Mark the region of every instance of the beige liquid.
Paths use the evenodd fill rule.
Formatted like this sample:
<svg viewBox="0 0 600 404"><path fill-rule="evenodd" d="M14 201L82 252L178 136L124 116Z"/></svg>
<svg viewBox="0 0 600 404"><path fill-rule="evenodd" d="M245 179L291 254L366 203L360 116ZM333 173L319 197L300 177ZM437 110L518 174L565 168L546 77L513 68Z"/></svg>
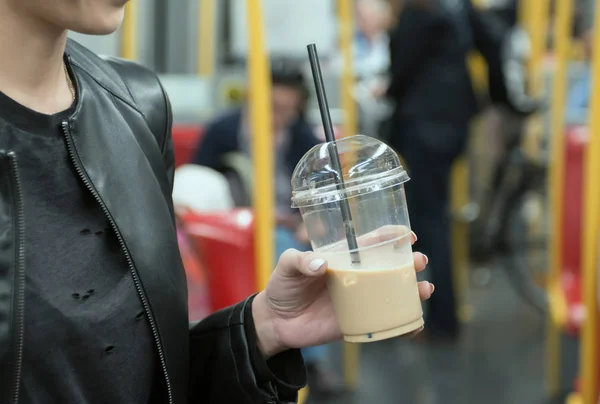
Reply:
<svg viewBox="0 0 600 404"><path fill-rule="evenodd" d="M327 283L344 338L348 342L371 342L403 335L419 329L423 326L422 309L419 296L413 262L395 268L385 269L337 269L331 268L327 270Z"/></svg>

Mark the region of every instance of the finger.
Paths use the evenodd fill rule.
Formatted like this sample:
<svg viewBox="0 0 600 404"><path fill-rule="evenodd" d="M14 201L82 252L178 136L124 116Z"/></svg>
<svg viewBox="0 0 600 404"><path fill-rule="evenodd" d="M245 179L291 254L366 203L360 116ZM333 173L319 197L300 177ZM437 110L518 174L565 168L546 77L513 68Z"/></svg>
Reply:
<svg viewBox="0 0 600 404"><path fill-rule="evenodd" d="M365 234L358 239L359 246L368 246L374 244L400 239L406 236L410 233L410 229L406 226L398 225L388 225L380 228L372 232Z"/></svg>
<svg viewBox="0 0 600 404"><path fill-rule="evenodd" d="M415 243L416 239L416 235L406 226L400 225L387 225L368 233L364 234L357 238L358 247L362 248L372 246L376 244L394 241L399 245L402 245L406 240L403 238L410 235L410 241L411 245ZM328 248L329 251L343 251L348 249L347 241L343 240L337 243L336 243Z"/></svg>
<svg viewBox="0 0 600 404"><path fill-rule="evenodd" d="M291 277L301 275L314 277L315 276L322 276L325 272L327 268L327 263L325 259L320 258L315 254L311 252L300 252L293 249L289 249L284 252L280 258L276 268L282 275Z"/></svg>
<svg viewBox="0 0 600 404"><path fill-rule="evenodd" d="M418 329L404 336L402 336L409 339L414 337L421 333L424 329L425 327L423 326Z"/></svg>
<svg viewBox="0 0 600 404"><path fill-rule="evenodd" d="M434 285L431 283L427 281L422 281L418 283L418 285L419 295L421 300L426 300L430 298L433 293L435 289Z"/></svg>
<svg viewBox="0 0 600 404"><path fill-rule="evenodd" d="M413 254L414 266L416 271L418 272L423 271L426 267L428 263L429 259L428 258L425 254L418 252L414 252Z"/></svg>

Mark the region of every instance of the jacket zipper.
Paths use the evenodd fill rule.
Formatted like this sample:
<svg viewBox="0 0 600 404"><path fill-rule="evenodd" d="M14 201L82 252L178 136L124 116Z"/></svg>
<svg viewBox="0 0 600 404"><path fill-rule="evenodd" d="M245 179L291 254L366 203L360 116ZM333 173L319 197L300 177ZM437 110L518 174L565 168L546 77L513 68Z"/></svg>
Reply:
<svg viewBox="0 0 600 404"><path fill-rule="evenodd" d="M18 404L20 395L20 388L22 373L22 369L24 342L24 315L25 293L25 236L24 209L23 205L21 184L18 169L16 154L12 151L7 153L10 163L10 172L13 180L14 188L14 197L16 209L16 239L18 244L17 271L17 277L16 320L17 333L16 348L16 357L12 403Z"/></svg>
<svg viewBox="0 0 600 404"><path fill-rule="evenodd" d="M160 340L156 323L152 313L146 296L142 288L139 277L131 256L127 248L123 238L113 218L104 202L86 174L81 167L80 161L71 136L69 130L69 125L68 121L63 121L62 126L66 141L69 155L78 175L88 189L99 204L103 211L117 237L121 248L126 258L139 297L143 305L146 315L148 319L157 349L162 370L166 384L169 404L173 404L172 388L167 369L163 348Z"/></svg>

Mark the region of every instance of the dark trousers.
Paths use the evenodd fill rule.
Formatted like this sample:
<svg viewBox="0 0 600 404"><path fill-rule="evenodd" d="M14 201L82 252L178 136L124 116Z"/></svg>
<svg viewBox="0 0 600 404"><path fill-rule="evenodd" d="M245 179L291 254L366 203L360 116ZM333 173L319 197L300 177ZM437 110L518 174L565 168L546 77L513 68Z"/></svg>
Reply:
<svg viewBox="0 0 600 404"><path fill-rule="evenodd" d="M453 162L463 152L468 132L468 125L437 123L422 121L396 120L390 139L391 146L400 152L404 159L411 179L406 185L406 194L412 228L418 236L418 240L414 248L428 256L429 262L426 276L437 288L428 303L426 326L433 335L448 336L457 336L458 326L451 260L450 225L450 175Z"/></svg>

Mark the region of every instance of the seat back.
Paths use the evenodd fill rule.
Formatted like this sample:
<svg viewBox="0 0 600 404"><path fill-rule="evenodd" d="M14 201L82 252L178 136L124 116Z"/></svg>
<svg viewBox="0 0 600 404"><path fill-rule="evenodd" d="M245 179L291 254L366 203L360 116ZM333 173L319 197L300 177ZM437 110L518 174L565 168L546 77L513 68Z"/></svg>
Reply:
<svg viewBox="0 0 600 404"><path fill-rule="evenodd" d="M196 151L200 144L202 139L203 129L200 125L177 125L173 127L172 132L173 144L175 156L175 168L179 167L185 164L189 164L193 158Z"/></svg>
<svg viewBox="0 0 600 404"><path fill-rule="evenodd" d="M253 166L252 161L249 157L242 153L231 152L225 155L221 160L220 171L224 176L228 182L233 200L236 207L248 207L252 206L252 190L254 189L253 170Z"/></svg>
<svg viewBox="0 0 600 404"><path fill-rule="evenodd" d="M227 180L223 175L216 171L206 167L187 164L189 165L183 165L176 169L173 193L173 200L176 207L189 209L198 212L215 212L229 210L234 207L234 203Z"/></svg>
<svg viewBox="0 0 600 404"><path fill-rule="evenodd" d="M181 215L186 231L194 245L196 251L200 254L208 272L207 278L211 310L215 311L239 302L256 291L256 277L254 265L254 213L248 209L235 209L226 212L200 213L189 211Z"/></svg>

